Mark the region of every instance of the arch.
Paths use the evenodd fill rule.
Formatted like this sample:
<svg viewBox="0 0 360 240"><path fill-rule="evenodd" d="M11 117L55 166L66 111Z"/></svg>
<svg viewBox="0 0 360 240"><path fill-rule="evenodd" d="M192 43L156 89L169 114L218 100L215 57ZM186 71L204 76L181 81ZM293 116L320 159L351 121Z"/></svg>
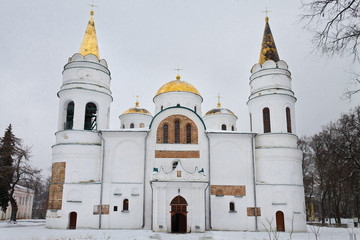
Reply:
<svg viewBox="0 0 360 240"><path fill-rule="evenodd" d="M263 121L264 133L272 132L271 131L270 116L270 112L269 107L268 109L267 107L263 109Z"/></svg>
<svg viewBox="0 0 360 240"><path fill-rule="evenodd" d="M225 124L222 124L221 129L222 130L227 130L227 128Z"/></svg>
<svg viewBox="0 0 360 240"><path fill-rule="evenodd" d="M97 128L97 108L95 104L91 102L89 103L87 103L85 109L85 114L84 129L87 130L96 130Z"/></svg>
<svg viewBox="0 0 360 240"><path fill-rule="evenodd" d="M288 107L286 107L286 117L287 127L287 131L288 133L292 133L291 122L291 117L290 108Z"/></svg>
<svg viewBox="0 0 360 240"><path fill-rule="evenodd" d="M123 123L122 128L125 129L125 125Z"/></svg>
<svg viewBox="0 0 360 240"><path fill-rule="evenodd" d="M164 124L163 127L163 143L168 143L168 124Z"/></svg>
<svg viewBox="0 0 360 240"><path fill-rule="evenodd" d="M77 213L75 212L70 212L69 217L69 227L67 228L72 229L76 229L77 219Z"/></svg>
<svg viewBox="0 0 360 240"><path fill-rule="evenodd" d="M171 232L174 233L185 233L187 230L187 201L181 196L179 195L174 198L173 199L170 204L171 206Z"/></svg>
<svg viewBox="0 0 360 240"><path fill-rule="evenodd" d="M187 124L186 127L186 143L191 143L191 124Z"/></svg>
<svg viewBox="0 0 360 240"><path fill-rule="evenodd" d="M128 211L129 209L129 200L128 199L124 199L123 202L123 211Z"/></svg>
<svg viewBox="0 0 360 240"><path fill-rule="evenodd" d="M276 214L276 227L277 231L285 231L284 213L281 211L277 211Z"/></svg>
<svg viewBox="0 0 360 240"><path fill-rule="evenodd" d="M134 128L134 123L131 123L130 126L130 128Z"/></svg>
<svg viewBox="0 0 360 240"><path fill-rule="evenodd" d="M180 122L179 120L175 120L175 125L174 129L175 133L174 135L175 139L174 138L174 143L180 143Z"/></svg>
<svg viewBox="0 0 360 240"><path fill-rule="evenodd" d="M68 103L67 107L66 116L66 120L64 124L64 130L68 130L73 129L74 110L74 102L72 101Z"/></svg>
<svg viewBox="0 0 360 240"><path fill-rule="evenodd" d="M187 143L187 125L191 125L191 130L190 137L191 135L191 140L190 144L198 144L198 129L196 125L193 120L186 116L182 115L170 115L161 121L158 126L157 131L157 138L156 143L167 143L172 144L176 143L185 144ZM179 121L179 129L175 124L176 121ZM166 134L166 127L167 129L168 134ZM175 128L178 128L178 130L175 131ZM167 141L165 140L167 135ZM176 140L178 142L175 142L175 138ZM176 136L175 134L176 131Z"/></svg>
<svg viewBox="0 0 360 240"><path fill-rule="evenodd" d="M235 206L234 202L230 202L229 205L229 211L234 212L235 210Z"/></svg>
<svg viewBox="0 0 360 240"><path fill-rule="evenodd" d="M235 131L235 127L233 125L231 128L232 131Z"/></svg>

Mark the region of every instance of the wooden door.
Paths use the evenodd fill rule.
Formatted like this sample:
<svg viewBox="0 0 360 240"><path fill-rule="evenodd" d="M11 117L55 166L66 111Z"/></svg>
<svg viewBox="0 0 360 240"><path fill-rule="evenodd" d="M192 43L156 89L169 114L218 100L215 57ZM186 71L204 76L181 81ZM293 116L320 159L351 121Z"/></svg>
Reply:
<svg viewBox="0 0 360 240"><path fill-rule="evenodd" d="M277 231L285 231L285 228L284 215L282 211L277 211L276 214L276 223Z"/></svg>
<svg viewBox="0 0 360 240"><path fill-rule="evenodd" d="M174 233L186 233L187 229L187 203L185 199L179 195L180 196L175 197L171 202L171 232Z"/></svg>
<svg viewBox="0 0 360 240"><path fill-rule="evenodd" d="M77 213L75 212L71 212L70 214L69 229L76 229Z"/></svg>

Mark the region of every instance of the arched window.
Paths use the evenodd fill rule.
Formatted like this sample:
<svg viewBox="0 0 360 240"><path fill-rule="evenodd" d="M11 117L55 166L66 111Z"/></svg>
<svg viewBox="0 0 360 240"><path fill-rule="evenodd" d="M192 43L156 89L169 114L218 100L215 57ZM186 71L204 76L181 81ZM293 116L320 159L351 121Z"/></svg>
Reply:
<svg viewBox="0 0 360 240"><path fill-rule="evenodd" d="M131 123L130 126L130 128L134 128L134 123Z"/></svg>
<svg viewBox="0 0 360 240"><path fill-rule="evenodd" d="M161 106L161 111L163 111L163 106Z"/></svg>
<svg viewBox="0 0 360 240"><path fill-rule="evenodd" d="M178 163L178 161L174 161L172 164L172 168L173 170L177 167Z"/></svg>
<svg viewBox="0 0 360 240"><path fill-rule="evenodd" d="M187 142L185 143L191 143L191 125L189 124L187 124L186 129L186 136Z"/></svg>
<svg viewBox="0 0 360 240"><path fill-rule="evenodd" d="M196 114L197 110L197 107L195 105L194 107L194 111Z"/></svg>
<svg viewBox="0 0 360 240"><path fill-rule="evenodd" d="M97 128L97 108L95 104L91 102L86 104L85 115L84 129L87 130L96 130Z"/></svg>
<svg viewBox="0 0 360 240"><path fill-rule="evenodd" d="M235 130L234 126L231 127L232 131L236 131Z"/></svg>
<svg viewBox="0 0 360 240"><path fill-rule="evenodd" d="M287 128L287 132L290 133L292 132L291 125L291 118L290 109L288 106L286 109L286 116Z"/></svg>
<svg viewBox="0 0 360 240"><path fill-rule="evenodd" d="M175 122L175 143L180 143L180 122L181 121L177 120Z"/></svg>
<svg viewBox="0 0 360 240"><path fill-rule="evenodd" d="M179 105L181 104L177 104L177 107L181 106Z"/></svg>
<svg viewBox="0 0 360 240"><path fill-rule="evenodd" d="M129 209L129 200L128 199L124 199L123 204L123 211L128 211Z"/></svg>
<svg viewBox="0 0 360 240"><path fill-rule="evenodd" d="M73 125L74 111L74 103L72 100L67 106L66 123L65 121L64 128L65 130L69 129L73 129Z"/></svg>
<svg viewBox="0 0 360 240"><path fill-rule="evenodd" d="M232 202L229 203L229 208L231 212L235 211L235 204Z"/></svg>
<svg viewBox="0 0 360 240"><path fill-rule="evenodd" d="M270 121L270 112L269 108L264 108L263 111L263 117L264 133L266 133L271 132Z"/></svg>
<svg viewBox="0 0 360 240"><path fill-rule="evenodd" d="M163 143L168 143L168 125L166 124L164 124L163 129Z"/></svg>
<svg viewBox="0 0 360 240"><path fill-rule="evenodd" d="M145 127L144 123L140 123L139 126L140 128L144 128Z"/></svg>
<svg viewBox="0 0 360 240"><path fill-rule="evenodd" d="M125 129L125 125L122 125L122 128Z"/></svg>
<svg viewBox="0 0 360 240"><path fill-rule="evenodd" d="M226 130L227 128L225 124L224 123L221 127L221 130Z"/></svg>

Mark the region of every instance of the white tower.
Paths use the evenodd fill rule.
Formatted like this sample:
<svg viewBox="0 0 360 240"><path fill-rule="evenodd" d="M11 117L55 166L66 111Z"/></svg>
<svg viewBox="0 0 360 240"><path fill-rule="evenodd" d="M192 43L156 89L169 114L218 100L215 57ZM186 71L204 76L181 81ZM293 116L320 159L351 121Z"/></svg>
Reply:
<svg viewBox="0 0 360 240"><path fill-rule="evenodd" d="M94 12L92 11L79 52L72 56L64 67L63 74L63 83L57 96L60 98L58 128L56 135L56 143L53 147L52 160L52 182L50 187L49 206L47 217L47 226L57 228L72 228L71 224L75 221L80 228L83 222L88 227L85 223L89 224L89 218L94 218L92 226L97 228L97 219L90 210L89 215L79 214L79 203L86 206L92 206L99 203L99 185L101 174L101 140L98 134L98 130L107 129L109 125L109 113L112 100L110 88L110 72L104 59L100 60L93 16Z"/></svg>
<svg viewBox="0 0 360 240"><path fill-rule="evenodd" d="M279 231L292 231L292 220L294 220L293 231L306 231L303 181L302 174L302 153L297 147L297 142L298 138L295 134L295 105L296 99L292 90L291 83L291 74L285 61L280 60L270 28L267 16L263 39L259 63L254 65L251 70L250 83L250 95L247 103L250 113L251 131L258 134L255 138L256 189L258 201L258 207L261 208L261 216L266 217L273 221ZM263 228L259 223L259 229Z"/></svg>

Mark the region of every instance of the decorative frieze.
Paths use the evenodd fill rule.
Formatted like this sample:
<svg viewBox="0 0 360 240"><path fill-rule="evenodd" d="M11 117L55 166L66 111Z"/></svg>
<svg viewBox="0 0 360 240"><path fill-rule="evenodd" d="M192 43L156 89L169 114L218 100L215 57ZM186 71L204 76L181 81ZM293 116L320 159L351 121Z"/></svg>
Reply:
<svg viewBox="0 0 360 240"><path fill-rule="evenodd" d="M255 216L255 208L253 207L248 207L247 210L247 216ZM261 208L257 208L257 216L261 216Z"/></svg>
<svg viewBox="0 0 360 240"><path fill-rule="evenodd" d="M160 150L156 150L155 153L155 158L200 158L200 152L198 151L172 151Z"/></svg>
<svg viewBox="0 0 360 240"><path fill-rule="evenodd" d="M246 196L246 190L244 185L239 186L233 185L211 185L211 195L218 195L237 196Z"/></svg>

